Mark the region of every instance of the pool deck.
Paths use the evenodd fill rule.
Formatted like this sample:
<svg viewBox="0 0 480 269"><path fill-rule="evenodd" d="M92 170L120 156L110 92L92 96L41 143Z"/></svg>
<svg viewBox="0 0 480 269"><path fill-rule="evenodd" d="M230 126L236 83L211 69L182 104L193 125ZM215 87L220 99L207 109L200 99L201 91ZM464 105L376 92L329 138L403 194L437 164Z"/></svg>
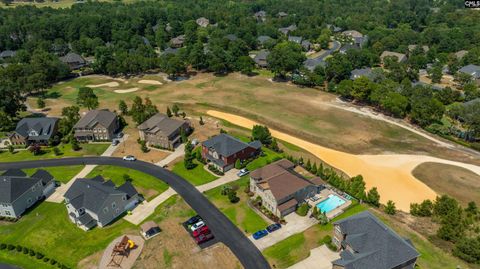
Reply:
<svg viewBox="0 0 480 269"><path fill-rule="evenodd" d="M339 197L344 200L345 200L345 203L338 207L326 213L326 215L328 219L332 219L337 216L343 213L344 209L348 208L351 204L352 202L344 197L340 194L330 189L326 188L319 193L314 196L315 201L310 200L312 199L307 199L308 204L313 208L315 206L319 203L327 199L329 195L333 194Z"/></svg>

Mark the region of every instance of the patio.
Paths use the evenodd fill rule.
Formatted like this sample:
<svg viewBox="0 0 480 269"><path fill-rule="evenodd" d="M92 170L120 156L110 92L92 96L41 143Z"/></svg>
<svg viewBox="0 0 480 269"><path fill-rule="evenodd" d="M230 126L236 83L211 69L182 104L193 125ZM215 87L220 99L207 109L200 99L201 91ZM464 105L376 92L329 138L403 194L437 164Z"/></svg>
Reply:
<svg viewBox="0 0 480 269"><path fill-rule="evenodd" d="M329 220L343 213L344 209L348 208L351 204L352 202L341 194L333 190L333 189L326 188L321 191L321 192L310 198L306 200L311 209L311 210L319 203L325 200L330 196L328 195L335 195L339 197L343 200L346 202L325 214Z"/></svg>

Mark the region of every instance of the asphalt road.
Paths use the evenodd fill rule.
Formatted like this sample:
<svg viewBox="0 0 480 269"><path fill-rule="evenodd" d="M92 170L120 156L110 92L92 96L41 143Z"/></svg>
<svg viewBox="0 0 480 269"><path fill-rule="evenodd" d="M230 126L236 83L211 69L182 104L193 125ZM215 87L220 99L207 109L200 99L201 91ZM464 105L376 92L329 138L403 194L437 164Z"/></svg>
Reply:
<svg viewBox="0 0 480 269"><path fill-rule="evenodd" d="M58 166L81 165L93 164L98 165L114 165L134 169L145 173L155 177L165 182L173 188L205 221L212 231L216 238L230 248L230 249L239 260L245 269L269 269L270 266L259 250L255 246L233 223L202 194L192 185L184 179L169 171L153 164L141 161L136 161L132 162L124 161L120 158L110 157L81 157L77 158L70 158L30 161L0 163L0 170L13 169L22 169L46 167Z"/></svg>

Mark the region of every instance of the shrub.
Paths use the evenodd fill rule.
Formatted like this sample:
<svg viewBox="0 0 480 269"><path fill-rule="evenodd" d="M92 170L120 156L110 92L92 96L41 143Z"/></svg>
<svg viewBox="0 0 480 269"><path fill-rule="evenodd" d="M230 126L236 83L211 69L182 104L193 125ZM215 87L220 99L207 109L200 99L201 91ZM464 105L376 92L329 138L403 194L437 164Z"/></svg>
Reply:
<svg viewBox="0 0 480 269"><path fill-rule="evenodd" d="M303 203L297 208L296 213L301 216L306 216L308 212L309 209L308 204L304 203Z"/></svg>
<svg viewBox="0 0 480 269"><path fill-rule="evenodd" d="M29 251L29 255L31 256L35 256L35 254L36 254L34 250L30 249Z"/></svg>
<svg viewBox="0 0 480 269"><path fill-rule="evenodd" d="M23 254L28 254L29 253L29 249L26 247L24 247L23 250Z"/></svg>
<svg viewBox="0 0 480 269"><path fill-rule="evenodd" d="M44 255L41 253L37 252L36 254L36 258L39 259L43 259Z"/></svg>
<svg viewBox="0 0 480 269"><path fill-rule="evenodd" d="M43 260L45 262L49 262L50 259L48 257L44 257Z"/></svg>
<svg viewBox="0 0 480 269"><path fill-rule="evenodd" d="M5 243L1 243L0 246L0 250L3 250L7 248L7 245Z"/></svg>
<svg viewBox="0 0 480 269"><path fill-rule="evenodd" d="M16 247L15 246L11 244L8 244L7 247L7 249L11 251L12 250Z"/></svg>
<svg viewBox="0 0 480 269"><path fill-rule="evenodd" d="M21 252L23 249L24 248L20 245L17 245L16 248L17 252Z"/></svg>
<svg viewBox="0 0 480 269"><path fill-rule="evenodd" d="M384 210L386 214L393 215L396 213L396 209L395 204L393 201L389 200L386 205Z"/></svg>
<svg viewBox="0 0 480 269"><path fill-rule="evenodd" d="M241 199L236 195L236 191L230 191L228 194L228 198L231 203L236 203Z"/></svg>
<svg viewBox="0 0 480 269"><path fill-rule="evenodd" d="M51 259L50 262L51 265L54 265L58 262L54 259Z"/></svg>
<svg viewBox="0 0 480 269"><path fill-rule="evenodd" d="M60 149L56 147L55 148L54 146L53 151L56 156L59 156L61 153Z"/></svg>

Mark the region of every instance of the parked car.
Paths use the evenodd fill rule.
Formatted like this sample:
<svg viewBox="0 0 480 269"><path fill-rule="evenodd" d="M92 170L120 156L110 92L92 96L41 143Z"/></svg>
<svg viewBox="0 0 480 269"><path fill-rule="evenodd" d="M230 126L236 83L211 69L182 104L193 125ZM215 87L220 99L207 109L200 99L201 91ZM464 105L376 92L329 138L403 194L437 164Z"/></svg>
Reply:
<svg viewBox="0 0 480 269"><path fill-rule="evenodd" d="M199 236L195 238L197 243L197 244L201 244L210 240L214 238L213 234L211 233L207 233L209 234L202 234Z"/></svg>
<svg viewBox="0 0 480 269"><path fill-rule="evenodd" d="M200 235L210 233L210 231L208 227L208 225L207 227L206 225L202 227L194 231L193 231L192 235L195 237L198 237Z"/></svg>
<svg viewBox="0 0 480 269"><path fill-rule="evenodd" d="M245 168L243 169L241 169L237 174L237 176L241 177L246 175L249 174L249 170Z"/></svg>
<svg viewBox="0 0 480 269"><path fill-rule="evenodd" d="M192 232L204 226L205 226L205 225L204 221L200 220L200 221L192 225L190 228Z"/></svg>
<svg viewBox="0 0 480 269"><path fill-rule="evenodd" d="M185 222L188 225L192 225L200 221L201 220L203 219L198 215L197 215L195 216L194 216L189 219Z"/></svg>
<svg viewBox="0 0 480 269"><path fill-rule="evenodd" d="M252 235L255 240L257 240L266 236L267 234L268 236L268 234L267 230L261 230L256 232Z"/></svg>
<svg viewBox="0 0 480 269"><path fill-rule="evenodd" d="M125 161L136 161L136 160L135 156L131 155L126 155L128 156L124 156L123 159Z"/></svg>
<svg viewBox="0 0 480 269"><path fill-rule="evenodd" d="M271 233L281 228L281 224L277 223L276 223L269 225L266 229L269 233Z"/></svg>
<svg viewBox="0 0 480 269"><path fill-rule="evenodd" d="M112 145L115 146L119 144L119 140L116 140L116 139L112 141Z"/></svg>
<svg viewBox="0 0 480 269"><path fill-rule="evenodd" d="M119 132L116 136L118 138L122 138L124 136L123 132Z"/></svg>

